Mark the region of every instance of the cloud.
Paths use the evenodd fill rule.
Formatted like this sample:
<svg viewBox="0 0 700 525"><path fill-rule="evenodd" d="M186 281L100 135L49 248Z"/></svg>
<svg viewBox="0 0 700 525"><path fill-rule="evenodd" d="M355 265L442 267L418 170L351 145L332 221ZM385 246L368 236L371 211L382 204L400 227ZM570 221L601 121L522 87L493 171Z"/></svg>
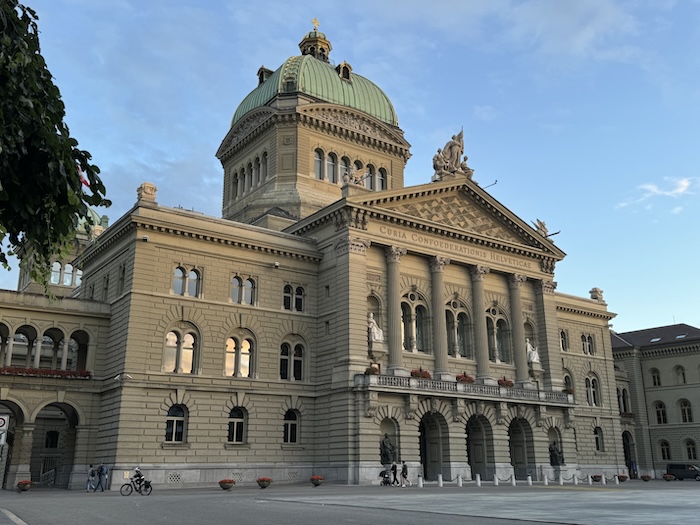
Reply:
<svg viewBox="0 0 700 525"><path fill-rule="evenodd" d="M628 199L617 204L615 208L626 208L645 203L644 209L650 210L654 207L649 201L655 198L662 198L667 197L675 199L688 195L693 195L692 187L697 179L686 177L685 178L675 179L666 178L667 184L663 187L653 183L644 183L636 188L637 196ZM671 213L678 214L683 210L682 206L677 206L672 209Z"/></svg>

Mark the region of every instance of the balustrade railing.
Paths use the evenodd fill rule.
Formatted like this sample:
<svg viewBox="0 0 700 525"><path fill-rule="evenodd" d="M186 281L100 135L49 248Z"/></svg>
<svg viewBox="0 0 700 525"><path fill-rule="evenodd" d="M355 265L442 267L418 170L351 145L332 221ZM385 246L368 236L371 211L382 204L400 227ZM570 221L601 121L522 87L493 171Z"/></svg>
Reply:
<svg viewBox="0 0 700 525"><path fill-rule="evenodd" d="M400 376L378 375L357 375L354 382L358 386L376 386L415 391L423 391L457 393L480 396L553 402L569 404L569 394L562 392L545 391L472 383L466 383Z"/></svg>

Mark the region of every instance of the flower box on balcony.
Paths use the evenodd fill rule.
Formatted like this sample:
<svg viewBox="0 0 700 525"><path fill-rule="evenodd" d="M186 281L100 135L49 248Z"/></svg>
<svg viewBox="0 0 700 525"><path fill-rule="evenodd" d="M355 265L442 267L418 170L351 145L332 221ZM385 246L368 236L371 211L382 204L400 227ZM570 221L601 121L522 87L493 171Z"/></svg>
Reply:
<svg viewBox="0 0 700 525"><path fill-rule="evenodd" d="M87 370L76 371L68 370L38 369L32 368L4 367L0 369L0 375L33 377L61 378L78 379L87 379L91 378L91 372Z"/></svg>
<svg viewBox="0 0 700 525"><path fill-rule="evenodd" d="M514 386L514 382L512 380L504 378L498 379L498 385L502 387L508 388L512 388Z"/></svg>
<svg viewBox="0 0 700 525"><path fill-rule="evenodd" d="M456 381L462 383L472 383L476 382L474 377L470 375L465 373L466 374L458 374L456 377Z"/></svg>
<svg viewBox="0 0 700 525"><path fill-rule="evenodd" d="M421 369L417 369L411 370L411 377L423 379L431 379L431 375L429 371Z"/></svg>

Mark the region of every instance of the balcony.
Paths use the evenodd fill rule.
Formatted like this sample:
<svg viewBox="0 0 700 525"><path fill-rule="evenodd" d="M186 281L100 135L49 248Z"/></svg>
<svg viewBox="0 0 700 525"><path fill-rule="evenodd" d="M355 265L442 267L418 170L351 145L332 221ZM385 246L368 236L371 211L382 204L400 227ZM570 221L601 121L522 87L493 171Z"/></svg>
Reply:
<svg viewBox="0 0 700 525"><path fill-rule="evenodd" d="M83 379L90 379L92 376L91 372L87 370L76 371L68 370L43 369L10 367L0 368L0 375L11 376L33 377L50 378Z"/></svg>
<svg viewBox="0 0 700 525"><path fill-rule="evenodd" d="M409 392L415 394L443 393L456 397L501 400L520 400L540 403L569 405L573 404L573 396L563 392L545 391L471 383L466 383L399 376L377 375L360 375L355 375L355 386L364 389L403 393Z"/></svg>

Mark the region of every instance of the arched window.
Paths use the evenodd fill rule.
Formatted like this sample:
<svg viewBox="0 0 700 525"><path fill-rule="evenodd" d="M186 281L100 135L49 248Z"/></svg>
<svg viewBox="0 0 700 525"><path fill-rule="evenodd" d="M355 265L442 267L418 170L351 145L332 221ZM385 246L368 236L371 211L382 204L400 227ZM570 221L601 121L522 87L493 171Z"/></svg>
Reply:
<svg viewBox="0 0 700 525"><path fill-rule="evenodd" d="M232 278L231 295L231 301L237 304L241 303L242 299L242 279L237 276Z"/></svg>
<svg viewBox="0 0 700 525"><path fill-rule="evenodd" d="M298 413L294 410L288 410L285 414L284 418L283 437L283 442L289 444L294 444L298 443L299 433L299 422L300 418Z"/></svg>
<svg viewBox="0 0 700 525"><path fill-rule="evenodd" d="M345 182L344 176L349 175L350 165L350 160L346 157L342 157L340 160L339 173L340 179L341 177L341 182Z"/></svg>
<svg viewBox="0 0 700 525"><path fill-rule="evenodd" d="M240 407L235 407L230 411L228 425L228 434L227 439L229 443L234 443L241 444L245 442L246 411Z"/></svg>
<svg viewBox="0 0 700 525"><path fill-rule="evenodd" d="M618 387L616 390L617 395L618 407L620 413L624 412L622 405L622 389Z"/></svg>
<svg viewBox="0 0 700 525"><path fill-rule="evenodd" d="M568 394L574 394L574 388L572 379L570 374L569 373L565 373L564 378L564 392Z"/></svg>
<svg viewBox="0 0 700 525"><path fill-rule="evenodd" d="M665 404L662 402L656 402L654 406L656 415L657 424L667 424L667 417Z"/></svg>
<svg viewBox="0 0 700 525"><path fill-rule="evenodd" d="M185 443L186 427L186 408L182 405L173 405L168 411L166 419L166 423L165 442L174 443Z"/></svg>
<svg viewBox="0 0 700 525"><path fill-rule="evenodd" d="M508 326L502 312L495 307L491 307L486 311L487 331L489 354L489 360L493 362L499 363L503 362L512 364L513 360Z"/></svg>
<svg viewBox="0 0 700 525"><path fill-rule="evenodd" d="M430 353L430 338L427 325L428 321L428 312L426 306L426 302L420 293L412 291L403 296L401 304L402 318L401 318L403 338L403 346L405 350L413 352L419 352Z"/></svg>
<svg viewBox="0 0 700 525"><path fill-rule="evenodd" d="M655 368L654 368L650 370L652 385L653 386L661 386L661 382L659 370Z"/></svg>
<svg viewBox="0 0 700 525"><path fill-rule="evenodd" d="M63 281L63 285L66 286L70 286L72 285L73 275L73 266L70 264L66 264L64 268Z"/></svg>
<svg viewBox="0 0 700 525"><path fill-rule="evenodd" d="M412 322L411 310L408 303L402 302L401 305L401 319L402 333L403 337L402 339L402 343L404 350L411 351L413 346L412 341L412 328L411 330Z"/></svg>
<svg viewBox="0 0 700 525"><path fill-rule="evenodd" d="M185 289L185 270L180 267L176 267L174 271L173 282L173 293L176 295L184 295Z"/></svg>
<svg viewBox="0 0 700 525"><path fill-rule="evenodd" d="M317 149L314 152L314 175L317 180L324 180L323 165L324 159L324 155L323 150Z"/></svg>
<svg viewBox="0 0 700 525"><path fill-rule="evenodd" d="M106 302L108 300L109 294L109 275L107 275L103 277L103 280L102 300Z"/></svg>
<svg viewBox="0 0 700 525"><path fill-rule="evenodd" d="M590 406L601 406L601 394L599 390L599 383L598 378L592 375L585 379L586 395L587 404Z"/></svg>
<svg viewBox="0 0 700 525"><path fill-rule="evenodd" d="M599 427L595 427L593 433L594 437L595 449L596 451L601 452L605 450L604 438L602 429Z"/></svg>
<svg viewBox="0 0 700 525"><path fill-rule="evenodd" d="M163 371L173 373L184 373L186 374L195 373L196 364L198 357L198 342L196 334L192 332L182 332L178 330L168 332L166 336L163 365Z"/></svg>
<svg viewBox="0 0 700 525"><path fill-rule="evenodd" d="M681 413L681 418L683 423L692 423L693 419L691 403L686 399L682 399L679 404Z"/></svg>
<svg viewBox="0 0 700 525"><path fill-rule="evenodd" d="M284 342L280 348L280 379L285 380L290 380L301 381L303 378L303 368L304 348L302 344L295 344L293 348L291 344Z"/></svg>
<svg viewBox="0 0 700 525"><path fill-rule="evenodd" d="M238 190L238 173L235 171L233 171L230 178L229 191L230 196L229 201L233 201L237 198Z"/></svg>
<svg viewBox="0 0 700 525"><path fill-rule="evenodd" d="M252 190L253 184L253 174L252 163L248 163L247 168L246 166L245 182L244 180L245 187L245 191L248 192Z"/></svg>
<svg viewBox="0 0 700 525"><path fill-rule="evenodd" d="M568 336L566 332L567 331L561 330L559 335L560 337L560 350L564 352L569 351L569 347Z"/></svg>
<svg viewBox="0 0 700 525"><path fill-rule="evenodd" d="M377 190L382 191L387 189L387 172L384 168L380 168L378 171L377 186Z"/></svg>
<svg viewBox="0 0 700 525"><path fill-rule="evenodd" d="M683 366L677 366L675 369L676 380L676 384L680 385L685 384L686 384L686 377L685 370Z"/></svg>
<svg viewBox="0 0 700 525"><path fill-rule="evenodd" d="M283 291L283 306L285 310L292 310L300 312L304 310L304 288L300 286L294 287L291 285L285 285Z"/></svg>
<svg viewBox="0 0 700 525"><path fill-rule="evenodd" d="M415 328L416 350L419 352L427 352L426 337L427 325L426 327L427 317L427 312L424 306L420 305L417 305L415 311Z"/></svg>
<svg viewBox="0 0 700 525"><path fill-rule="evenodd" d="M687 459L690 460L697 460L698 458L697 454L696 445L694 441L692 440L687 440L685 443L686 453Z"/></svg>
<svg viewBox="0 0 700 525"><path fill-rule="evenodd" d="M376 186L375 175L376 175L375 168L372 164L368 164L366 168L365 175L365 187L371 190L375 190Z"/></svg>
<svg viewBox="0 0 700 525"><path fill-rule="evenodd" d="M51 267L50 284L60 284L61 280L61 271L62 267L60 262L56 261L52 263Z"/></svg>
<svg viewBox="0 0 700 525"><path fill-rule="evenodd" d="M457 317L457 343L459 355L469 359L474 359L474 355L473 348L470 342L467 313L460 312Z"/></svg>
<svg viewBox="0 0 700 525"><path fill-rule="evenodd" d="M257 187L260 183L260 159L256 157L253 168L253 185Z"/></svg>
<svg viewBox="0 0 700 525"><path fill-rule="evenodd" d="M659 443L661 454L662 461L663 460L671 460L671 453L670 444L666 441L664 440Z"/></svg>
<svg viewBox="0 0 700 525"><path fill-rule="evenodd" d="M448 309L445 313L448 344L448 353L453 356L457 355L456 326L454 315L452 311Z"/></svg>
<svg viewBox="0 0 700 525"><path fill-rule="evenodd" d="M244 288L243 303L250 305L254 305L255 301L255 283L253 279L247 278L244 284Z"/></svg>
<svg viewBox="0 0 700 525"><path fill-rule="evenodd" d="M75 285L79 287L82 281L82 271L83 270L77 269L75 273L76 273L75 280Z"/></svg>
<svg viewBox="0 0 700 525"><path fill-rule="evenodd" d="M265 152L262 157L261 170L261 180L264 181L267 179L268 171L268 162L267 153Z"/></svg>
<svg viewBox="0 0 700 525"><path fill-rule="evenodd" d="M333 184L337 184L338 180L338 175L336 165L337 161L336 160L337 158L335 154L329 153L327 157L326 168L327 180Z"/></svg>
<svg viewBox="0 0 700 525"><path fill-rule="evenodd" d="M227 376L242 377L246 378L253 377L253 365L254 347L252 338L234 337L229 337L226 342L225 372Z"/></svg>
<svg viewBox="0 0 700 525"><path fill-rule="evenodd" d="M595 355L594 340L591 335L582 334L581 339L582 353L589 355Z"/></svg>
<svg viewBox="0 0 700 525"><path fill-rule="evenodd" d="M191 297L199 297L200 293L200 276L199 272L195 270L191 270L188 275L187 284L187 294Z"/></svg>
<svg viewBox="0 0 700 525"><path fill-rule="evenodd" d="M624 413L628 413L631 411L630 408L629 393L627 389L623 389L622 394L622 410Z"/></svg>

